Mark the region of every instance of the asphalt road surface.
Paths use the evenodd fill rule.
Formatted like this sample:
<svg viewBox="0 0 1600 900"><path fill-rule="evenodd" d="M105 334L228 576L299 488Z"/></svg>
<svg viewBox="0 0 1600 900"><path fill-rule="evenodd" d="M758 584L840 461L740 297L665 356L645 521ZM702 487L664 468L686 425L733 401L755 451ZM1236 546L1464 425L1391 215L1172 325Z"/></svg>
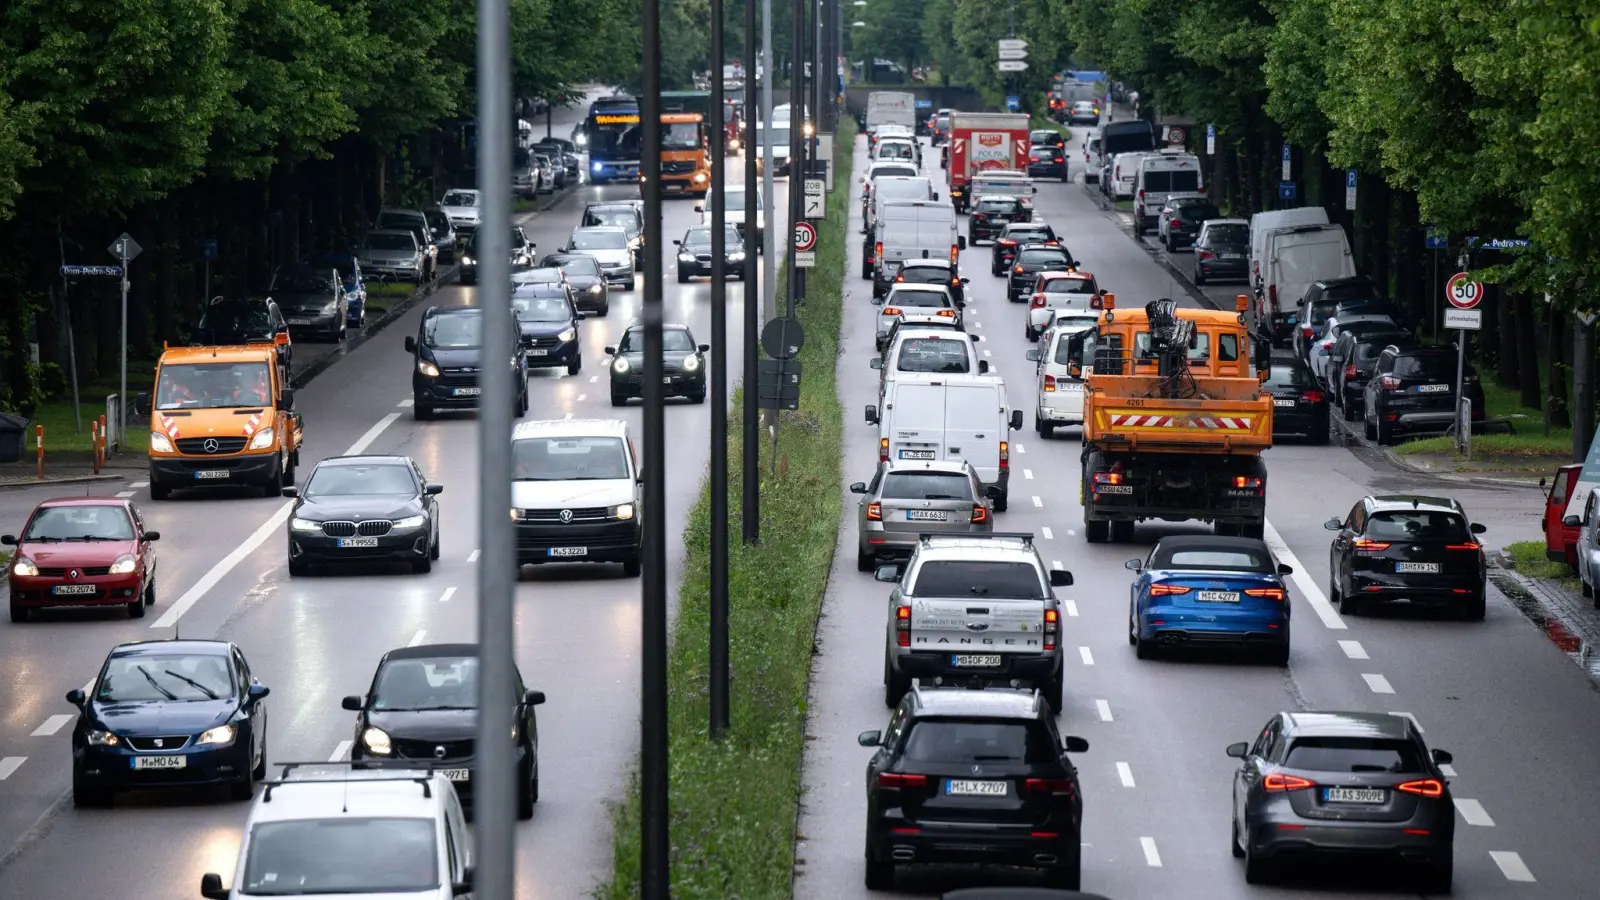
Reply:
<svg viewBox="0 0 1600 900"><path fill-rule="evenodd" d="M1269 451L1269 542L1292 575L1293 655L1287 670L1217 654L1138 662L1126 640L1130 574L1122 566L1164 534L1206 533L1200 524L1140 524L1134 544L1087 545L1078 500L1081 443L1076 428L1043 440L1033 431L1036 388L1022 328L1026 305L1006 303L1002 279L989 275L987 244L964 251L969 330L982 335L981 351L1007 383L1012 408L1025 410L1025 429L1013 435L1011 503L996 530L1033 532L1046 561L1074 572L1076 585L1063 589L1067 695L1060 730L1087 738L1091 750L1076 757L1085 794L1083 889L1123 900L1221 900L1300 897L1416 897L1408 883L1364 867L1308 867L1301 879L1270 887L1246 886L1241 865L1228 851L1232 761L1222 751L1231 742L1253 739L1270 715L1281 710L1348 709L1410 713L1431 745L1455 753L1451 779L1460 817L1455 846L1455 897L1567 899L1597 895L1591 838L1600 782L1591 764L1600 735L1600 701L1585 674L1491 586L1486 622L1456 622L1398 607L1347 621L1326 602L1329 540L1321 522L1345 514L1365 493L1409 492L1455 495L1487 529L1486 545L1493 548L1535 531L1542 495L1526 488L1463 486L1396 471L1368 450L1285 442ZM802 900L863 898L864 773L872 751L856 745L857 733L886 726L880 683L888 587L855 569L857 500L845 485L868 478L876 462L875 431L860 415L877 397L869 374L874 316L869 283L859 279L859 246L849 262L840 383L846 421L843 521L814 671L796 897ZM1167 296L1193 307L1195 300L1149 245L1134 242L1123 214L1100 210L1081 183L1081 128L1071 141L1074 183L1039 183L1035 216L1054 225L1076 258L1126 307ZM1031 882L1030 875L952 870L899 878L904 897L934 894L945 887ZM1207 296L1226 309L1240 288L1208 285ZM929 153L928 172L942 182L937 153ZM864 142L857 146L857 171L865 160ZM1179 252L1179 269L1193 265Z"/></svg>

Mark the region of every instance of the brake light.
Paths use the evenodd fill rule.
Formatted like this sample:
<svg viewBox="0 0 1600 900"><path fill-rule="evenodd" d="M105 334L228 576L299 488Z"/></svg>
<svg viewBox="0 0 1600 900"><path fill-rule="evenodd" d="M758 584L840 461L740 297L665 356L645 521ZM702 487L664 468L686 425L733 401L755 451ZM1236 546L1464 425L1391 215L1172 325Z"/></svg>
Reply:
<svg viewBox="0 0 1600 900"><path fill-rule="evenodd" d="M1055 162L1059 163L1064 161L1064 157L1060 156L1056 156L1054 160Z"/></svg>
<svg viewBox="0 0 1600 900"><path fill-rule="evenodd" d="M883 245L881 241L874 244L874 259L880 259L883 251Z"/></svg>
<svg viewBox="0 0 1600 900"><path fill-rule="evenodd" d="M1393 375L1384 375L1380 380L1382 388L1386 390L1397 390L1401 389L1401 379Z"/></svg>
<svg viewBox="0 0 1600 900"><path fill-rule="evenodd" d="M1091 298L1090 303L1091 309L1100 310L1104 308L1104 304L1101 296L1097 295Z"/></svg>
<svg viewBox="0 0 1600 900"><path fill-rule="evenodd" d="M1235 476L1233 479L1233 487L1237 489L1258 489L1262 487L1263 481L1262 477L1246 476Z"/></svg>
<svg viewBox="0 0 1600 900"><path fill-rule="evenodd" d="M905 279L903 273L896 276L898 277L894 280L898 283L903 283Z"/></svg>
<svg viewBox="0 0 1600 900"><path fill-rule="evenodd" d="M1396 786L1396 790L1424 797L1434 798L1442 796L1444 787L1443 783L1436 779L1423 779L1405 782Z"/></svg>
<svg viewBox="0 0 1600 900"><path fill-rule="evenodd" d="M1324 392L1312 390L1313 391L1305 391L1302 395L1302 399L1307 402L1314 403L1319 403L1325 400Z"/></svg>
<svg viewBox="0 0 1600 900"><path fill-rule="evenodd" d="M1463 543L1446 545L1445 549L1448 551L1478 551L1482 549L1481 544L1473 541Z"/></svg>
<svg viewBox="0 0 1600 900"><path fill-rule="evenodd" d="M1151 596L1168 596L1185 594L1190 592L1190 588L1185 586L1164 584L1153 584L1151 587Z"/></svg>
<svg viewBox="0 0 1600 900"><path fill-rule="evenodd" d="M973 524L981 524L988 521L988 512L987 507L980 503L975 505L969 521Z"/></svg>
<svg viewBox="0 0 1600 900"><path fill-rule="evenodd" d="M1002 246L1008 247L1012 247L1016 246L1016 241L1008 239L1002 239L996 242Z"/></svg>
<svg viewBox="0 0 1600 900"><path fill-rule="evenodd" d="M1268 792L1283 792L1306 789L1316 787L1315 783L1305 778L1277 773L1270 773L1263 779L1263 788Z"/></svg>
<svg viewBox="0 0 1600 900"><path fill-rule="evenodd" d="M1044 779L1030 778L1025 780L1024 785L1025 791L1029 793L1046 793L1058 796L1072 796L1073 790L1071 779Z"/></svg>
<svg viewBox="0 0 1600 900"><path fill-rule="evenodd" d="M952 286L959 287L960 285L960 277L952 277L950 283Z"/></svg>
<svg viewBox="0 0 1600 900"><path fill-rule="evenodd" d="M1140 189L1137 193L1137 197L1138 201L1142 203L1145 198L1145 191Z"/></svg>
<svg viewBox="0 0 1600 900"><path fill-rule="evenodd" d="M1357 370L1355 364L1348 364L1343 371L1346 378L1355 378L1357 375Z"/></svg>
<svg viewBox="0 0 1600 900"><path fill-rule="evenodd" d="M883 315L888 316L897 316L901 315L902 311L900 308L894 307L886 307L883 312Z"/></svg>
<svg viewBox="0 0 1600 900"><path fill-rule="evenodd" d="M1198 259L1214 259L1214 253L1208 250L1202 249L1198 249L1195 251Z"/></svg>
<svg viewBox="0 0 1600 900"><path fill-rule="evenodd" d="M987 219L987 214L974 212L971 216L972 221L983 221Z"/></svg>
<svg viewBox="0 0 1600 900"><path fill-rule="evenodd" d="M1023 266L1018 265L1013 268L1013 272L1016 274L1023 274L1024 270Z"/></svg>
<svg viewBox="0 0 1600 900"><path fill-rule="evenodd" d="M1120 472L1095 472L1092 477L1093 484L1100 484L1117 485L1122 483L1122 476Z"/></svg>
<svg viewBox="0 0 1600 900"><path fill-rule="evenodd" d="M1268 295L1271 307L1275 313L1278 308L1277 290L1275 284L1268 286Z"/></svg>
<svg viewBox="0 0 1600 900"><path fill-rule="evenodd" d="M1031 303L1031 308L1036 309L1044 308L1046 301L1045 295L1042 293L1037 293L1033 295Z"/></svg>
<svg viewBox="0 0 1600 900"><path fill-rule="evenodd" d="M1009 468L1009 444L1006 440L999 443L999 468L1004 470Z"/></svg>
<svg viewBox="0 0 1600 900"><path fill-rule="evenodd" d="M887 462L889 458L889 440L886 438L880 438L880 462Z"/></svg>
<svg viewBox="0 0 1600 900"><path fill-rule="evenodd" d="M290 342L290 334L287 332L280 332L274 335L274 345L279 346L287 346Z"/></svg>
<svg viewBox="0 0 1600 900"><path fill-rule="evenodd" d="M910 629L910 608L906 606L897 606L895 624L897 647L910 647L909 633Z"/></svg>
<svg viewBox="0 0 1600 900"><path fill-rule="evenodd" d="M1378 552L1386 550L1391 546L1391 542L1374 541L1366 539L1359 539L1354 542L1353 548L1359 552Z"/></svg>
<svg viewBox="0 0 1600 900"><path fill-rule="evenodd" d="M878 778L878 787L892 789L923 788L927 783L927 776L918 774L881 773Z"/></svg>
<svg viewBox="0 0 1600 900"><path fill-rule="evenodd" d="M1059 631L1059 611L1054 609L1046 609L1044 621L1045 644L1044 649L1048 651L1055 650Z"/></svg>
<svg viewBox="0 0 1600 900"><path fill-rule="evenodd" d="M1056 392L1056 380L1054 376L1046 375L1043 384L1043 392Z"/></svg>
<svg viewBox="0 0 1600 900"><path fill-rule="evenodd" d="M866 514L868 521L882 521L882 517L881 504L876 502L868 505Z"/></svg>
<svg viewBox="0 0 1600 900"><path fill-rule="evenodd" d="M1314 335L1315 331L1314 327L1308 323L1302 326L1303 334L1308 338Z"/></svg>
<svg viewBox="0 0 1600 900"><path fill-rule="evenodd" d="M953 318L956 314L954 310L950 309L941 309L936 312L937 317L942 317Z"/></svg>
<svg viewBox="0 0 1600 900"><path fill-rule="evenodd" d="M1286 599L1286 590L1279 588L1252 588L1242 591L1245 595L1253 597L1282 601Z"/></svg>
<svg viewBox="0 0 1600 900"><path fill-rule="evenodd" d="M1170 227L1179 228L1183 228L1184 224L1180 218L1174 216L1169 223Z"/></svg>

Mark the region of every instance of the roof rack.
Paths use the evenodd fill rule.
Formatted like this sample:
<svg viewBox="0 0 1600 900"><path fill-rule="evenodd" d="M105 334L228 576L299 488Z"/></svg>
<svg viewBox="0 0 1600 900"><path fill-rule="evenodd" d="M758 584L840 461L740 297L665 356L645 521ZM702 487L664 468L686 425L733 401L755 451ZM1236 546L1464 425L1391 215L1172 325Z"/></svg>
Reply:
<svg viewBox="0 0 1600 900"><path fill-rule="evenodd" d="M917 534L919 541L925 543L934 538L942 538L966 540L983 540L1002 539L1019 540L1026 546L1033 547L1034 537L1033 533L1019 532L998 532L969 534L948 532L925 532Z"/></svg>
<svg viewBox="0 0 1600 900"><path fill-rule="evenodd" d="M358 767L363 771L390 769L395 770L390 776L361 779L362 783L378 781L408 781L421 785L424 798L432 798L431 780L437 769L431 762L419 764L410 760L367 760L355 761L343 760L339 761L307 761L274 763L283 769L279 778L265 781L262 802L270 802L274 787L290 784L347 784L352 780L348 777L294 778L288 777L296 770L303 767L343 768L351 771Z"/></svg>

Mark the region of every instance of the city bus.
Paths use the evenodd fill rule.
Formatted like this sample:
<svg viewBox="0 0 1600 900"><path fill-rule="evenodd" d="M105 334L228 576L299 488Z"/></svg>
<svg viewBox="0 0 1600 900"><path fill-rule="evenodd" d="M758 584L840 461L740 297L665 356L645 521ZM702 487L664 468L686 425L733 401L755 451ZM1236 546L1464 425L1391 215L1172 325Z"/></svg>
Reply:
<svg viewBox="0 0 1600 900"><path fill-rule="evenodd" d="M618 95L599 99L592 103L582 130L583 142L589 157L590 179L592 183L601 184L616 181L637 181L640 159L639 127L641 115L638 99Z"/></svg>

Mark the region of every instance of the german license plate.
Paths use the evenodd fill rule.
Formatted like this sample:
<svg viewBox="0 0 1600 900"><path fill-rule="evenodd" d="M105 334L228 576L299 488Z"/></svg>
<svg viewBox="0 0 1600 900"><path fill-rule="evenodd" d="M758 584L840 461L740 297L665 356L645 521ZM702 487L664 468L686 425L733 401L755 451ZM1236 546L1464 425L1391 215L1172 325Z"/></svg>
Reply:
<svg viewBox="0 0 1600 900"><path fill-rule="evenodd" d="M465 782L470 780L470 769L462 768L454 769L440 769L435 771L439 774L454 782Z"/></svg>
<svg viewBox="0 0 1600 900"><path fill-rule="evenodd" d="M909 450L903 449L899 451L899 458L905 460L935 460L935 451L931 450Z"/></svg>
<svg viewBox="0 0 1600 900"><path fill-rule="evenodd" d="M1242 255L1237 253L1222 253L1217 256L1221 259L1233 260L1242 258Z"/></svg>
<svg viewBox="0 0 1600 900"><path fill-rule="evenodd" d="M97 590L96 586L91 584L77 584L73 585L57 585L52 587L52 594L59 596L67 596L94 595Z"/></svg>
<svg viewBox="0 0 1600 900"><path fill-rule="evenodd" d="M1324 801L1334 803L1380 804L1386 800L1386 791L1382 789L1336 787L1324 788Z"/></svg>
<svg viewBox="0 0 1600 900"><path fill-rule="evenodd" d="M560 558L581 557L586 556L588 552L588 547L553 547L548 549L548 556Z"/></svg>
<svg viewBox="0 0 1600 900"><path fill-rule="evenodd" d="M1292 399L1279 398L1274 400L1274 405L1277 407L1294 407L1297 403Z"/></svg>
<svg viewBox="0 0 1600 900"><path fill-rule="evenodd" d="M1062 382L1058 381L1058 385L1066 392L1080 392L1084 389L1082 383L1072 382Z"/></svg>
<svg viewBox="0 0 1600 900"><path fill-rule="evenodd" d="M1397 562L1395 572L1402 573L1435 574L1440 572L1440 564L1436 563L1418 562Z"/></svg>
<svg viewBox="0 0 1600 900"><path fill-rule="evenodd" d="M228 479L230 476L230 470L224 469L211 469L207 470L197 470L194 474L195 478L201 480L215 480Z"/></svg>
<svg viewBox="0 0 1600 900"><path fill-rule="evenodd" d="M528 351L530 356L543 357L549 355L549 349L532 349Z"/></svg>
<svg viewBox="0 0 1600 900"><path fill-rule="evenodd" d="M1198 602L1213 603L1240 603L1240 596L1237 592L1209 590L1211 591L1197 591L1196 598Z"/></svg>
<svg viewBox="0 0 1600 900"><path fill-rule="evenodd" d="M452 390L452 395L458 397L479 396L481 389L477 387L470 387L466 388L456 388Z"/></svg>
<svg viewBox="0 0 1600 900"><path fill-rule="evenodd" d="M378 546L378 541L376 537L354 537L352 538L342 538L337 541L340 548L370 548Z"/></svg>
<svg viewBox="0 0 1600 900"><path fill-rule="evenodd" d="M947 511L934 510L907 510L907 521L919 521L942 522L949 520Z"/></svg>
<svg viewBox="0 0 1600 900"><path fill-rule="evenodd" d="M1131 495L1133 490L1131 485L1096 485L1096 494L1118 494Z"/></svg>
<svg viewBox="0 0 1600 900"><path fill-rule="evenodd" d="M1419 393L1444 393L1450 390L1450 385L1444 384L1425 384L1417 386L1416 391Z"/></svg>
<svg viewBox="0 0 1600 900"><path fill-rule="evenodd" d="M951 779L946 781L945 791L947 795L988 796L1006 796L1008 792L1008 782L987 780L963 780Z"/></svg>
<svg viewBox="0 0 1600 900"><path fill-rule="evenodd" d="M292 325L304 326L312 324L312 320L301 318L294 318L286 320L288 324L294 326Z"/></svg>
<svg viewBox="0 0 1600 900"><path fill-rule="evenodd" d="M173 770L186 768L187 758L183 755L158 755L154 756L136 756L131 759L131 767L136 770Z"/></svg>
<svg viewBox="0 0 1600 900"><path fill-rule="evenodd" d="M997 667L1001 665L1001 657L997 654L976 655L972 654L957 654L952 656L952 665L959 668L972 667Z"/></svg>

